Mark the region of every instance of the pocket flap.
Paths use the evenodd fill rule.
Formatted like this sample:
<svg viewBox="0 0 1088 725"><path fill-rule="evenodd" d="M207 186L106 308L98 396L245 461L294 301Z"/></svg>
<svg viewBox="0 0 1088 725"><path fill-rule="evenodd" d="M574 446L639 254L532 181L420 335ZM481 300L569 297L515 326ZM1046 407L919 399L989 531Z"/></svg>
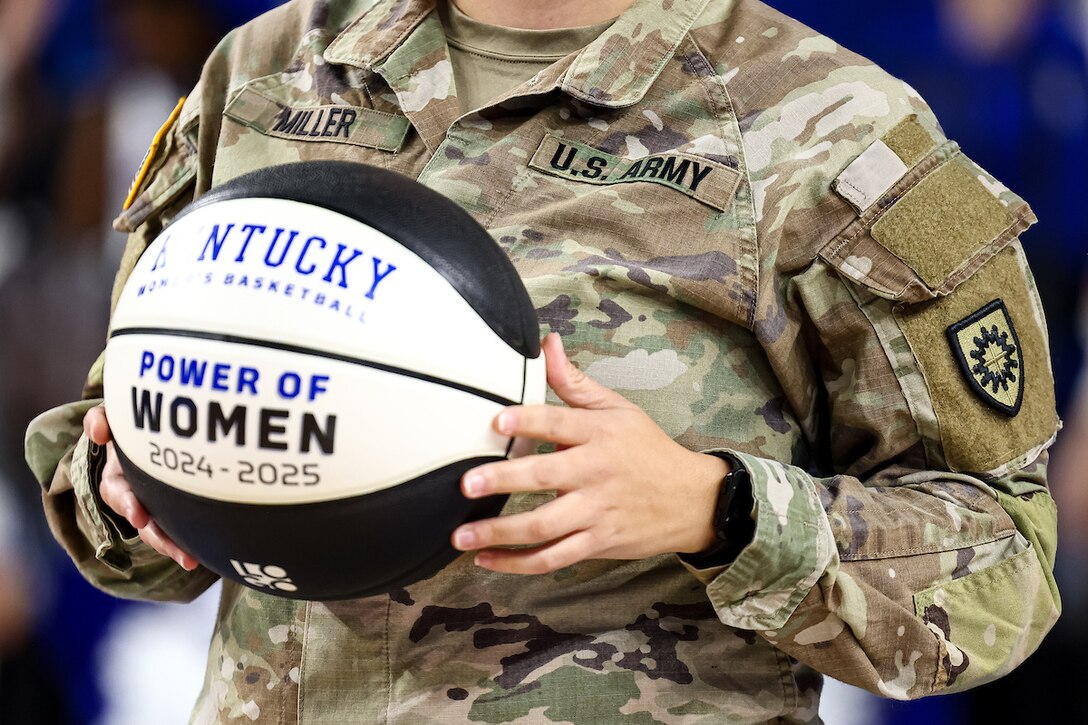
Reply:
<svg viewBox="0 0 1088 725"><path fill-rule="evenodd" d="M896 182L818 255L841 272L845 277L865 287L878 296L908 305L947 295L1037 220L1027 204L959 151L955 142L945 142Z"/></svg>

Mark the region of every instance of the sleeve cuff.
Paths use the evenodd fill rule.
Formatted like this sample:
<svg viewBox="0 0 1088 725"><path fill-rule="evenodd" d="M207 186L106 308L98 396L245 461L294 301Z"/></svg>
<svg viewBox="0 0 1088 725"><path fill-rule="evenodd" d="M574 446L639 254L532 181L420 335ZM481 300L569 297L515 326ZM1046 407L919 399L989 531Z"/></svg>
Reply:
<svg viewBox="0 0 1088 725"><path fill-rule="evenodd" d="M767 631L780 628L828 568L836 561L838 556L830 526L820 501L813 479L800 468L728 450L744 465L750 474L756 524L753 540L730 565L700 570L685 562L685 566L707 587L708 596L723 623L741 629Z"/></svg>
<svg viewBox="0 0 1088 725"><path fill-rule="evenodd" d="M95 558L117 573L124 575L131 571L136 564L133 557L148 558L142 549L153 551L140 540L136 531L127 521L110 510L101 499L98 490L105 461L104 450L92 442L85 435L80 437L72 454L71 473L72 485L80 512L80 530L94 549Z"/></svg>

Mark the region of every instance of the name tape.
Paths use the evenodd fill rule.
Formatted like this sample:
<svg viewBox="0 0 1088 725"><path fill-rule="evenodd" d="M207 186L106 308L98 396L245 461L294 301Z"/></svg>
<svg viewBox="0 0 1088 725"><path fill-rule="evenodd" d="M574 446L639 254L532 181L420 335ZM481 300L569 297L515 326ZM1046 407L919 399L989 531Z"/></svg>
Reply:
<svg viewBox="0 0 1088 725"><path fill-rule="evenodd" d="M243 88L232 100L224 112L226 116L269 136L305 142L341 143L391 152L398 152L409 132L408 118L367 108L336 105L294 107L274 100L251 88Z"/></svg>

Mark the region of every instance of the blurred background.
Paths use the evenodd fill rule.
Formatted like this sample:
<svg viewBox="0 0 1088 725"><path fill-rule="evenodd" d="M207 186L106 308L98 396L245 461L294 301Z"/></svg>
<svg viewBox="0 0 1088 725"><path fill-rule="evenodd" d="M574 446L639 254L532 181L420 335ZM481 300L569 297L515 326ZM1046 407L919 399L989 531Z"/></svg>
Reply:
<svg viewBox="0 0 1088 725"><path fill-rule="evenodd" d="M0 0L0 679L0 725L167 725L185 723L200 684L218 593L213 590L191 605L149 605L113 600L86 585L45 530L36 484L22 462L22 434L33 415L77 396L86 370L102 347L111 281L125 239L109 229L151 138L180 97L193 85L205 56L225 31L281 3L277 0ZM829 724L1088 721L1087 652L1088 648L1088 377L1082 373L1082 350L1088 335L1088 53L1088 0L819 0L768 0L775 6L907 80L931 103L947 132L972 158L1029 201L1042 221L1023 237L1047 312L1060 411L1067 424L1053 452L1051 482L1060 511L1059 575L1065 610L1056 630L1028 662L1008 678L969 693L894 704L830 682L821 713Z"/></svg>

